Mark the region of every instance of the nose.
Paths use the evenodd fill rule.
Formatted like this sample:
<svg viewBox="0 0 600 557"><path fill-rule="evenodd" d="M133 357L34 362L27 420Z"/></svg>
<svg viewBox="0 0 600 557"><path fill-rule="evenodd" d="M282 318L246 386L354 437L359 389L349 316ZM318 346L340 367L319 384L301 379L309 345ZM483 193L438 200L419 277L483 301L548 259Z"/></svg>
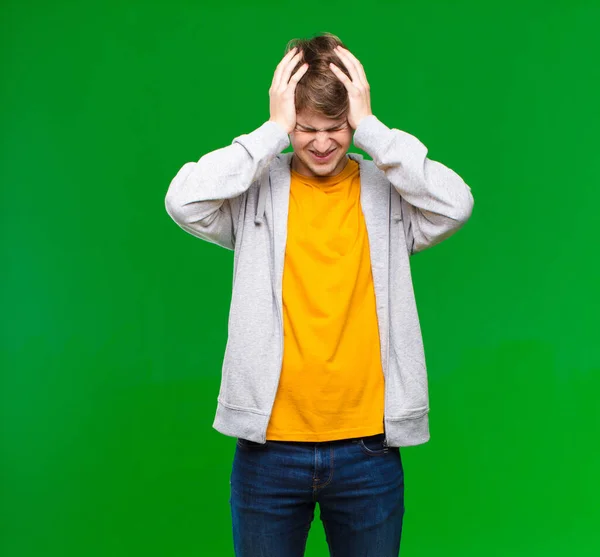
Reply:
<svg viewBox="0 0 600 557"><path fill-rule="evenodd" d="M329 143L329 135L327 131L319 131L315 133L315 139L313 143L313 148L321 153L327 152L329 150L333 147L333 144Z"/></svg>

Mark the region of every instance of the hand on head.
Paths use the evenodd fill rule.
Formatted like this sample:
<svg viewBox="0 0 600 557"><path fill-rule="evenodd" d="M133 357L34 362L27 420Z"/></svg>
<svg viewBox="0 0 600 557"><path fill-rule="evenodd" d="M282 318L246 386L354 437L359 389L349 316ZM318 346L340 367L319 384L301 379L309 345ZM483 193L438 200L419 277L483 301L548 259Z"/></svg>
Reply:
<svg viewBox="0 0 600 557"><path fill-rule="evenodd" d="M283 58L277 66L271 86L269 90L270 100L270 120L278 123L285 129L288 134L292 132L296 125L295 89L298 82L308 69L308 63L303 64L292 76L291 73L293 69L298 62L301 52L295 46Z"/></svg>
<svg viewBox="0 0 600 557"><path fill-rule="evenodd" d="M296 123L295 90L297 84L308 69L309 65L305 63L299 67L292 76L292 71L302 57L302 52L294 46L283 58L277 66L269 92L270 98L270 120L278 123L285 129L288 134L294 130ZM328 64L331 70L347 89L349 101L348 124L355 130L363 118L372 114L370 98L370 87L363 67L359 60L346 49L338 45L334 48L334 52L342 62L351 77L349 78L339 67L332 63Z"/></svg>

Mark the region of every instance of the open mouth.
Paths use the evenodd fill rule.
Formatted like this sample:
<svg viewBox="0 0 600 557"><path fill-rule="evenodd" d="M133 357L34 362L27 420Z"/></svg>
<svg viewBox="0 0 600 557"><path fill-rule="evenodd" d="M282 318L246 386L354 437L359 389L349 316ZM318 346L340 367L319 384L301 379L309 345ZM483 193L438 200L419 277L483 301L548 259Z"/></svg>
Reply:
<svg viewBox="0 0 600 557"><path fill-rule="evenodd" d="M314 159L318 161L326 161L330 159L332 154L336 149L334 148L325 154L321 155L314 151L310 150L311 153Z"/></svg>

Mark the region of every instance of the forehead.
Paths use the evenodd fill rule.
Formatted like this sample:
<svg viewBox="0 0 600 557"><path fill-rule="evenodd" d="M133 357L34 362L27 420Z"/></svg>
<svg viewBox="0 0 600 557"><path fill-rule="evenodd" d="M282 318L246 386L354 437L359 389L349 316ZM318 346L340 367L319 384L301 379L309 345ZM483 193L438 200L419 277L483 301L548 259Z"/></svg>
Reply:
<svg viewBox="0 0 600 557"><path fill-rule="evenodd" d="M345 123L346 119L344 118L332 119L320 114L304 110L296 113L297 124L313 128L324 128L339 125Z"/></svg>

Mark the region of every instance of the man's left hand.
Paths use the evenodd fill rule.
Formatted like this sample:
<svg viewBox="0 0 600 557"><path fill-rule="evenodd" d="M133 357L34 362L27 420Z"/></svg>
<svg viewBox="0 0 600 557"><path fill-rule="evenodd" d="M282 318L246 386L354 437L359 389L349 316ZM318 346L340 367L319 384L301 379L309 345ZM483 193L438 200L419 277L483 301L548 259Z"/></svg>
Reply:
<svg viewBox="0 0 600 557"><path fill-rule="evenodd" d="M349 110L348 121L351 127L356 130L361 120L365 117L372 114L370 100L370 88L362 65L357 58L346 49L338 45L334 50L350 73L351 79L335 64L330 63L330 67L335 75L340 79L347 89L349 98Z"/></svg>

